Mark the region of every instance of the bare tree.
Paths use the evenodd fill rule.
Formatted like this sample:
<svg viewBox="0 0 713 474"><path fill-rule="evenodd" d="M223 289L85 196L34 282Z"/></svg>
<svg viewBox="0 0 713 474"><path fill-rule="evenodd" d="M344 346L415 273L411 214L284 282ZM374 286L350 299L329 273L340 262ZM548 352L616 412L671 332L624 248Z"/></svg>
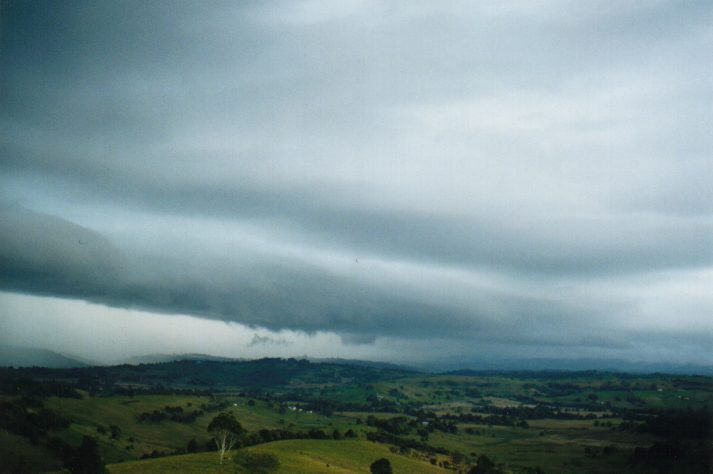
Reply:
<svg viewBox="0 0 713 474"><path fill-rule="evenodd" d="M241 425L230 412L223 412L214 418L208 426L208 430L214 439L219 452L221 465L225 456L237 442L240 436L244 431Z"/></svg>

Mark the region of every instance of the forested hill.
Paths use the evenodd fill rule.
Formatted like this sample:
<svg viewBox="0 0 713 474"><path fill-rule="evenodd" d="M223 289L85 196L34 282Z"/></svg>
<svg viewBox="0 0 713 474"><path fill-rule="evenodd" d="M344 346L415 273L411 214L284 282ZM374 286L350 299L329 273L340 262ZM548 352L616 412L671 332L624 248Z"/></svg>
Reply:
<svg viewBox="0 0 713 474"><path fill-rule="evenodd" d="M368 383L405 377L416 373L406 369L360 366L349 364L325 363L315 363L305 360L268 358L258 360L242 361L182 360L161 363L61 369L37 368L0 368L0 378L34 378L80 381L82 385L95 383L108 384L122 384L148 387L157 386L180 388L205 388L216 389L239 388L266 388L295 387L324 384Z"/></svg>
<svg viewBox="0 0 713 474"><path fill-rule="evenodd" d="M0 366L33 367L68 368L86 367L91 364L50 350L24 347L9 345L0 345Z"/></svg>

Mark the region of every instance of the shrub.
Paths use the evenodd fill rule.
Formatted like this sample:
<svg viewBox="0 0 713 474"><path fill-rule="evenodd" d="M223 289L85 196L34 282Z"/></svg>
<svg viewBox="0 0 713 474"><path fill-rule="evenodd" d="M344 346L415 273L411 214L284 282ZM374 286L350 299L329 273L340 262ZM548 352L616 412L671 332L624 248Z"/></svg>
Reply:
<svg viewBox="0 0 713 474"><path fill-rule="evenodd" d="M388 459L382 458L373 462L370 466L370 472L373 474L391 474L393 473L391 465Z"/></svg>
<svg viewBox="0 0 713 474"><path fill-rule="evenodd" d="M266 474L276 471L279 467L279 460L274 454L268 453L256 453L248 451L239 451L234 457L235 463L247 472L257 474Z"/></svg>

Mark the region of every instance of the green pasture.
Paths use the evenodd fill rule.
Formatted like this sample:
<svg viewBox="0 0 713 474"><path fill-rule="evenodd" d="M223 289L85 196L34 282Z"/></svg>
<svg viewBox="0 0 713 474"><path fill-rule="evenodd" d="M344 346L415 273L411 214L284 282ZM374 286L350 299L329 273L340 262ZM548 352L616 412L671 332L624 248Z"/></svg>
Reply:
<svg viewBox="0 0 713 474"><path fill-rule="evenodd" d="M615 473L628 468L627 461L636 446L649 446L662 439L637 431L620 431L616 408L642 410L651 408L684 410L713 405L713 379L695 376L596 374L509 377L505 375L471 376L416 374L389 380L380 378L369 383L318 383L310 387L305 381L294 384L296 398L312 397L316 404L322 399L365 404L362 412L337 411L329 416L309 411L305 402L286 400L284 387L266 393L271 402L225 392L214 397L193 395L85 396L81 399L49 397L43 399L44 406L71 420L69 428L51 433L76 448L86 435L97 439L102 456L113 472L241 472L233 461L220 466L215 452L167 456L186 448L189 441L195 439L202 450L210 439L207 426L220 410L230 411L251 435L264 429L297 431L322 430L329 437L337 429L342 435L350 429L357 433L357 439L339 440L284 440L244 448L250 452L275 454L281 463L280 472L368 472L369 463L383 456L390 459L396 472L433 472L441 469L431 465L428 454L403 449L409 455L394 454L388 445L365 441L365 433L377 429L366 425L367 417L387 418L405 415L407 406L426 409L440 415L466 413L490 415L490 408L530 406L540 403L570 413L594 415L595 419L527 419L529 428L471 423L457 423L458 433L430 432L427 445L462 454L471 465L483 453L514 474L539 467L549 474L580 472ZM52 472L61 468L58 452L31 443L28 438L0 431L0 460L17 460L10 469L18 472L17 464L31 459L33 464L25 472ZM139 422L138 415L156 410L165 413L166 406L182 408L184 414L199 410L206 412L188 424L169 420ZM377 401L395 402L389 406L400 413L382 413L368 410L368 400L375 411L382 407ZM117 440L111 437L111 425L118 426L121 432ZM412 430L406 437L420 442L419 436ZM217 402L227 402L226 408L215 408ZM0 400L13 400L9 395L1 395ZM451 459L438 455L439 462Z"/></svg>
<svg viewBox="0 0 713 474"><path fill-rule="evenodd" d="M513 427L466 424L459 425L459 430L457 434L434 432L429 435L429 444L462 453L472 461L480 454L485 454L498 463L502 463L513 472L520 472L530 468L539 467L548 473L594 472L603 473L616 473L621 471L631 453L636 446L649 445L654 441L653 437L637 433L623 432L606 427L594 426L591 420L545 420L531 420L529 429ZM607 455L602 454L605 446L613 446L616 451ZM467 434L464 428L473 428L477 434ZM589 453L584 452L588 447Z"/></svg>
<svg viewBox="0 0 713 474"><path fill-rule="evenodd" d="M49 472L61 470L62 464L53 453L45 448L34 445L26 438L9 433L0 429L0 472L21 472L25 471L44 472Z"/></svg>
<svg viewBox="0 0 713 474"><path fill-rule="evenodd" d="M64 414L73 422L62 436L69 444L78 445L84 435L95 437L99 442L102 454L108 462L136 459L155 450L161 452L171 452L184 447L193 438L203 445L209 438L206 428L217 412L206 413L191 424L170 421L152 422L139 422L137 417L140 413L163 409L166 406L179 406L188 411L199 410L202 404L209 404L209 397L201 397L166 395L149 395L134 397L117 396L105 397L88 397L83 399L49 398L45 405ZM109 434L100 434L98 430L100 426L108 429L110 425L117 425L122 432L118 440L112 439Z"/></svg>
<svg viewBox="0 0 713 474"><path fill-rule="evenodd" d="M109 462L118 462L138 459L153 452L171 453L185 447L192 438L202 447L211 439L206 427L219 410L207 412L192 423L181 423L168 420L157 422L140 422L137 418L140 413L162 410L166 406L180 406L186 411L200 410L202 405L208 405L211 401L209 397L173 395L147 395L134 397L122 396L100 397L86 397L82 399L48 398L45 405L66 415L73 423L60 436L71 445L79 445L84 434L98 439L102 455ZM284 429L292 431L322 430L330 437L335 429L343 433L349 429L359 432L372 429L364 425L359 425L354 418L336 414L329 417L303 410L290 410L280 413L278 404L255 400L248 404L250 398L224 397L230 403L224 410L233 413L248 432L256 432L262 429ZM118 439L112 439L109 433L102 434L97 430L100 426L108 429L110 425L117 425L122 432ZM4 443L8 445L17 443Z"/></svg>
<svg viewBox="0 0 713 474"><path fill-rule="evenodd" d="M260 453L270 453L276 456L280 464L278 473L302 474L323 473L368 473L370 464L380 458L388 458L395 472L419 474L424 473L444 472L443 470L430 464L427 460L393 453L384 445L363 441L286 440L269 443L244 449ZM171 473L235 473L248 472L239 469L229 458L220 466L216 452L209 452L108 465L111 474Z"/></svg>

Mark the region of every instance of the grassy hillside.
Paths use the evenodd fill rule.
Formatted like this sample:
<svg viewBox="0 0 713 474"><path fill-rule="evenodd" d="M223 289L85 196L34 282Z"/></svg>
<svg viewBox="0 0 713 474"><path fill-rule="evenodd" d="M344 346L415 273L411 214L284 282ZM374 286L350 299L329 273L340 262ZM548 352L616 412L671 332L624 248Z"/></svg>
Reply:
<svg viewBox="0 0 713 474"><path fill-rule="evenodd" d="M62 468L62 463L57 457L55 453L41 446L35 445L25 438L21 436L15 435L0 429L0 473L10 472L14 473L35 472L48 472L57 471Z"/></svg>
<svg viewBox="0 0 713 474"><path fill-rule="evenodd" d="M275 454L285 472L365 472L372 461L385 456L408 472L431 472L432 463L456 465L465 472L487 455L502 473L529 474L541 469L550 474L577 472L647 472L662 465L671 472L713 473L709 448L713 435L713 378L700 376L615 374L594 372L562 373L423 374L398 370L315 364L302 361L270 359L246 362L184 362L128 367L77 369L0 369L0 458L13 461L0 466L0 472L50 472L72 464L71 457L89 436L96 440L96 453L117 472L162 472L234 472L238 465L219 466L209 444L208 423L221 411L230 411L246 430L240 441L247 452ZM198 376L208 384L187 389L187 382L197 383ZM257 382L249 378L265 370Z"/></svg>
<svg viewBox="0 0 713 474"><path fill-rule="evenodd" d="M276 456L280 464L276 472L297 474L328 473L368 473L370 464L380 458L387 458L396 472L419 474L424 473L445 472L440 468L433 466L428 460L391 453L387 446L366 441L290 440L268 443L245 449L249 451L261 453L270 453ZM107 466L112 474L171 473L223 473L250 472L239 468L230 460L225 460L222 466L218 463L217 454L212 452L123 463Z"/></svg>
<svg viewBox="0 0 713 474"><path fill-rule="evenodd" d="M171 452L184 447L190 439L195 438L203 445L210 439L206 429L217 410L207 411L191 423L179 423L168 420L159 422L140 422L137 417L142 413L150 413L156 410L163 410L166 406L179 407L188 412L210 404L209 397L162 395L148 395L139 397L114 396L110 397L87 397L83 399L73 399L53 397L47 400L46 406L59 412L69 414L72 423L65 434L65 439L72 444L78 444L84 435L95 437L99 440L103 457L109 462L137 459L146 453L157 452ZM111 435L111 425L120 428L120 434L115 440Z"/></svg>
<svg viewBox="0 0 713 474"><path fill-rule="evenodd" d="M83 436L88 435L98 438L103 456L109 463L137 459L154 451L161 453L172 453L186 447L188 442L194 438L202 449L211 438L206 429L212 418L219 412L224 410L233 413L247 431L256 432L262 429L286 429L299 430L320 429L330 433L335 429L342 431L359 427L353 418L335 415L329 417L305 411L289 410L281 414L275 404L246 397L232 396L222 397L218 400L205 396L161 395L147 395L131 397L122 396L100 397L89 397L78 399L51 397L44 403L47 407L70 416L72 423L64 434L65 439L77 445ZM165 407L181 407L185 414L198 409L205 412L190 423L180 423L168 419L157 422L141 422L138 417L143 413L151 413L157 410L165 413ZM111 425L117 426L122 432L117 439L112 438L110 430ZM105 434L98 431L106 428ZM222 403L224 408L216 407Z"/></svg>

